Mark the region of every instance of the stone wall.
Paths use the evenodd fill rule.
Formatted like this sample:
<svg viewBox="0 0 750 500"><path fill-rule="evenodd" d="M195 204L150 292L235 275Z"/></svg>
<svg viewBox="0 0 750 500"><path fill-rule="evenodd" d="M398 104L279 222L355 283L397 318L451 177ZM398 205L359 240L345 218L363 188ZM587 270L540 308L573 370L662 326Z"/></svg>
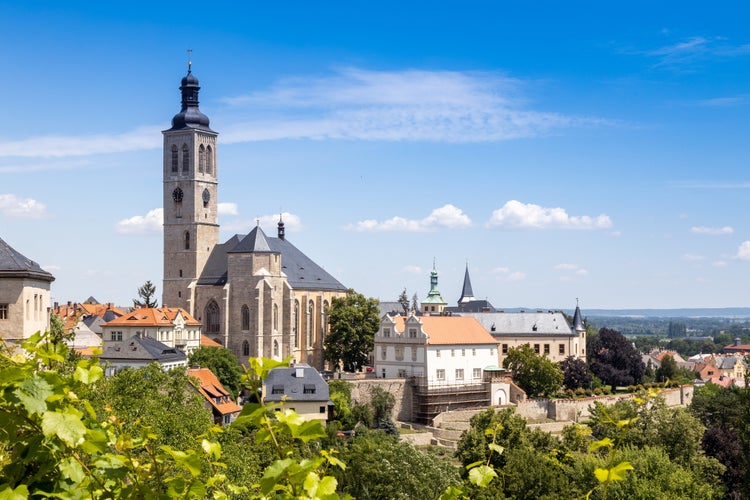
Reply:
<svg viewBox="0 0 750 500"><path fill-rule="evenodd" d="M550 404L550 400L544 399L527 399L518 402L516 408L516 412L528 420L544 420L548 418Z"/></svg>
<svg viewBox="0 0 750 500"><path fill-rule="evenodd" d="M355 380L348 380L352 387L352 398L353 402L368 403L371 397L371 388L377 386L381 387L385 390L393 395L395 399L395 405L392 415L395 420L407 422L412 421L412 409L413 393L412 386L408 383L406 379L373 379Z"/></svg>

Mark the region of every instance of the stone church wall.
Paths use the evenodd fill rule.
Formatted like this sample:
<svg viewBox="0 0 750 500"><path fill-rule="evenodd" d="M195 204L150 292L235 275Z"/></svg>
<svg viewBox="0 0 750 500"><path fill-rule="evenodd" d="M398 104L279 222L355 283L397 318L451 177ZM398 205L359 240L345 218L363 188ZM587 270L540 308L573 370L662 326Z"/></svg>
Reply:
<svg viewBox="0 0 750 500"><path fill-rule="evenodd" d="M369 402L371 398L371 388L378 386L395 396L395 406L392 413L394 420L408 422L412 420L413 406L412 408L413 394L412 386L408 383L406 379L383 379L371 378L373 379L352 380L348 380L352 386L352 400L364 404Z"/></svg>

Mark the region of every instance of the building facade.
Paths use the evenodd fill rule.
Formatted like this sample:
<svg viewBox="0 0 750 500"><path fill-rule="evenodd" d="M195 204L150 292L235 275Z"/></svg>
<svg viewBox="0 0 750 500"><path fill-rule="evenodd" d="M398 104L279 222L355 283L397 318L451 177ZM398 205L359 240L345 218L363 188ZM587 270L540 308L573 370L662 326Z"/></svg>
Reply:
<svg viewBox="0 0 750 500"><path fill-rule="evenodd" d="M38 264L19 253L0 238L0 338L8 342L17 343L29 337L38 331L45 332L49 330L50 304L50 287L54 277L48 272L43 270Z"/></svg>
<svg viewBox="0 0 750 500"><path fill-rule="evenodd" d="M176 348L188 355L201 345L201 324L182 308L168 308L141 308L102 324L102 336L105 352L110 345L118 345L129 342L133 338L139 338L148 337L158 341L171 348Z"/></svg>
<svg viewBox="0 0 750 500"><path fill-rule="evenodd" d="M279 220L276 238L266 236L258 225L245 235L236 235L223 243L219 243L218 204L218 134L210 128L208 118L199 109L199 82L189 69L181 84L182 108L172 121L172 127L164 132L163 177L164 237L164 262L163 305L183 308L204 324L204 334L230 349L243 363L250 356L263 356L280 360L289 356L323 369L323 344L328 325L327 314L332 298L346 295L347 288L289 242L286 238L283 220Z"/></svg>
<svg viewBox="0 0 750 500"><path fill-rule="evenodd" d="M469 317L416 315L412 313L409 317L384 315L381 319L380 327L374 338L374 363L377 376L383 378L399 378L416 377L423 383L430 387L471 385L483 383L485 368L497 368L498 359L496 342L475 319Z"/></svg>

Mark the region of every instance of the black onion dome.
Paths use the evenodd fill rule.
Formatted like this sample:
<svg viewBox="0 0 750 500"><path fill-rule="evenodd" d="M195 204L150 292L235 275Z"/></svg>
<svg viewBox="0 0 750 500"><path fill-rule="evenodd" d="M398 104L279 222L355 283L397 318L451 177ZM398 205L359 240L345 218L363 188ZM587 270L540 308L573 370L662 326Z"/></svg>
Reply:
<svg viewBox="0 0 750 500"><path fill-rule="evenodd" d="M180 88L182 97L181 104L181 111L173 117L171 130L196 129L212 131L209 126L209 118L200 111L198 98L200 88L198 79L189 70L186 76L182 78Z"/></svg>

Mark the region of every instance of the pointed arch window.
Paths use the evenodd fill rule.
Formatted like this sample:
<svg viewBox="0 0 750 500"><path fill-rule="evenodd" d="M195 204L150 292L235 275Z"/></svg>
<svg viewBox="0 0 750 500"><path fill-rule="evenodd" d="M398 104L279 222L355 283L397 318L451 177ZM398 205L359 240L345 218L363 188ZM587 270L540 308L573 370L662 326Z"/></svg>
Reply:
<svg viewBox="0 0 750 500"><path fill-rule="evenodd" d="M199 173L203 173L205 170L206 155L205 148L202 144L199 149L199 167L198 169Z"/></svg>
<svg viewBox="0 0 750 500"><path fill-rule="evenodd" d="M273 327L274 331L278 331L278 305L274 303L273 308Z"/></svg>
<svg viewBox="0 0 750 500"><path fill-rule="evenodd" d="M314 302L310 300L308 308L308 320L307 339L307 344L306 346L309 350L312 346L314 336L315 314L315 309Z"/></svg>
<svg viewBox="0 0 750 500"><path fill-rule="evenodd" d="M186 250L190 250L190 232L188 231L186 231L184 235L184 249Z"/></svg>
<svg viewBox="0 0 750 500"><path fill-rule="evenodd" d="M246 340L244 340L242 346L242 355L245 356L249 356L250 354L250 349L249 342Z"/></svg>
<svg viewBox="0 0 750 500"><path fill-rule="evenodd" d="M205 309L204 316L206 319L206 333L220 333L220 312L219 307L216 302L212 300L207 305Z"/></svg>
<svg viewBox="0 0 750 500"><path fill-rule="evenodd" d="M299 344L299 332L300 304L298 300L295 300L294 304L292 321L292 325L293 333L292 331L293 343L293 347L297 348Z"/></svg>
<svg viewBox="0 0 750 500"><path fill-rule="evenodd" d="M171 150L171 173L176 174L178 173L178 165L179 167L178 158L178 149L176 145L172 145Z"/></svg>
<svg viewBox="0 0 750 500"><path fill-rule="evenodd" d="M211 146L209 145L206 150L206 164L205 166L206 170L206 174L212 174L213 170L213 165L214 159L213 150Z"/></svg>
<svg viewBox="0 0 750 500"><path fill-rule="evenodd" d="M185 174L189 173L190 157L189 150L187 144L183 144L182 149L182 173Z"/></svg>
<svg viewBox="0 0 750 500"><path fill-rule="evenodd" d="M241 329L246 331L249 330L250 326L250 313L249 308L247 305L243 305L241 309Z"/></svg>
<svg viewBox="0 0 750 500"><path fill-rule="evenodd" d="M274 340L273 343L273 355L274 357L278 357L279 355L279 344L277 340Z"/></svg>

